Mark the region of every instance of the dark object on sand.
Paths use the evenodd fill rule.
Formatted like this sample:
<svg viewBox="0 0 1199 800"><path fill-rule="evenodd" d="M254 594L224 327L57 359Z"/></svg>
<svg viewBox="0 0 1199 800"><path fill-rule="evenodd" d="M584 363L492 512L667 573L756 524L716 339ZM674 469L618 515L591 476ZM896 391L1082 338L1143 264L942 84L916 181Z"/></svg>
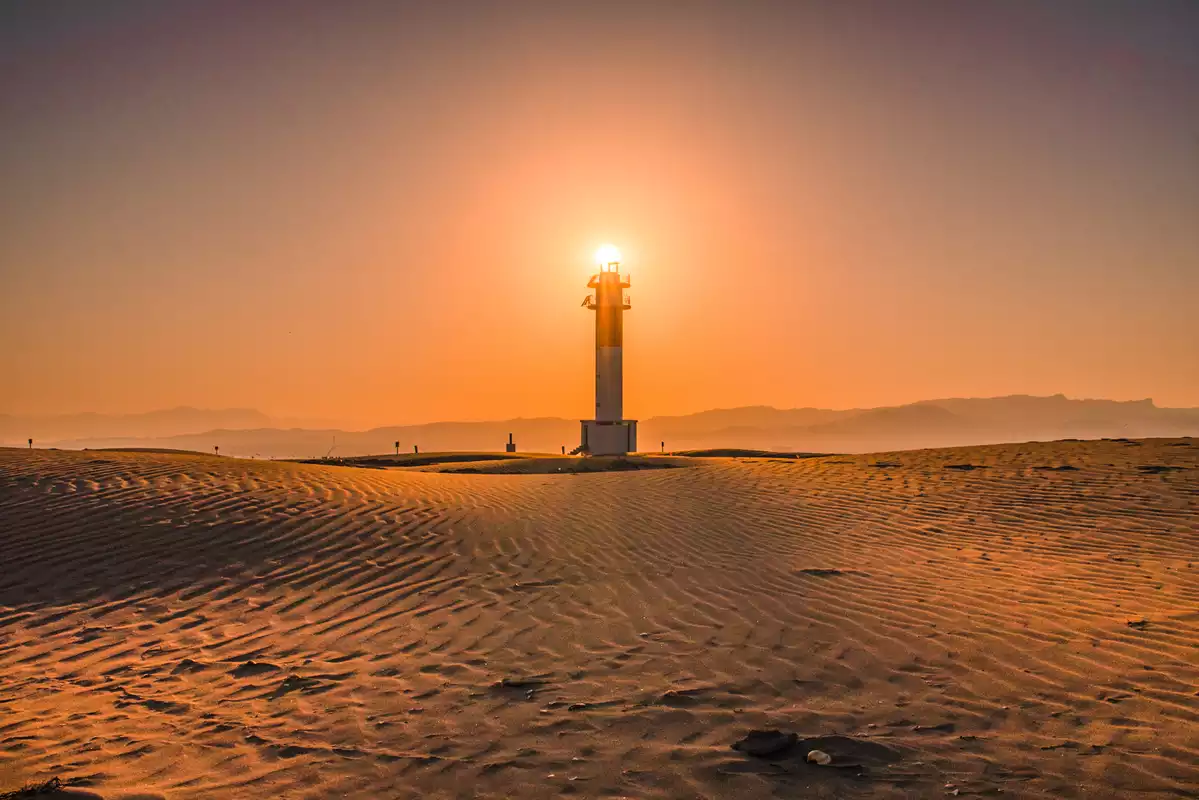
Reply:
<svg viewBox="0 0 1199 800"><path fill-rule="evenodd" d="M867 739L838 735L827 735L799 740L799 748L805 752L815 750L827 754L831 761L823 764L823 759L811 763L850 771L882 767L897 762L901 757L900 751L877 742Z"/></svg>
<svg viewBox="0 0 1199 800"><path fill-rule="evenodd" d="M986 466L982 465L975 465L967 463L965 464L956 464L946 465L945 469L949 469L963 471L970 471L978 469L986 469Z"/></svg>
<svg viewBox="0 0 1199 800"><path fill-rule="evenodd" d="M1185 468L1180 466L1160 465L1142 465L1137 467L1142 472L1150 474L1159 474L1183 470Z"/></svg>
<svg viewBox="0 0 1199 800"><path fill-rule="evenodd" d="M753 730L745 737L732 745L732 749L753 757L779 759L796 757L811 764L856 772L889 765L901 759L901 751L874 741L842 735L828 735L801 739L796 733L786 733L776 730ZM814 752L820 754L810 759L806 756Z"/></svg>
<svg viewBox="0 0 1199 800"><path fill-rule="evenodd" d="M745 737L732 745L733 749L751 756L765 758L784 754L792 748L798 740L798 735L792 732L785 733L777 730L753 730Z"/></svg>
<svg viewBox="0 0 1199 800"><path fill-rule="evenodd" d="M518 689L523 690L540 688L547 683L546 677L529 677L527 678L504 678L492 684L492 688L499 689Z"/></svg>
<svg viewBox="0 0 1199 800"><path fill-rule="evenodd" d="M278 671L279 667L273 664L250 660L240 664L228 673L234 677L238 678L253 677L259 675Z"/></svg>
<svg viewBox="0 0 1199 800"><path fill-rule="evenodd" d="M62 781L58 776L39 784L30 784L20 789L0 793L0 800L16 800L20 798L29 798L48 795L59 795L69 786L74 785L75 780Z"/></svg>

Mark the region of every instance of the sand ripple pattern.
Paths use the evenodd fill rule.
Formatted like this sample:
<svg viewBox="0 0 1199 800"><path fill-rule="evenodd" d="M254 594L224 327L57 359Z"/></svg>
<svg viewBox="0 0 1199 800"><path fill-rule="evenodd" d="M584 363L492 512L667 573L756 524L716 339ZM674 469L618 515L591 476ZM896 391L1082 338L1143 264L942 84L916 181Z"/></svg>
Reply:
<svg viewBox="0 0 1199 800"><path fill-rule="evenodd" d="M460 475L249 461L176 454L0 450L0 791L53 775L80 778L105 797L137 792L173 798L260 797L896 797L1002 794L1007 797L1184 797L1199 794L1199 440L1040 443L797 460L699 460L694 468L582 475ZM778 727L808 737L835 734L886 745L897 759L866 774L751 760L728 747L749 729Z"/></svg>

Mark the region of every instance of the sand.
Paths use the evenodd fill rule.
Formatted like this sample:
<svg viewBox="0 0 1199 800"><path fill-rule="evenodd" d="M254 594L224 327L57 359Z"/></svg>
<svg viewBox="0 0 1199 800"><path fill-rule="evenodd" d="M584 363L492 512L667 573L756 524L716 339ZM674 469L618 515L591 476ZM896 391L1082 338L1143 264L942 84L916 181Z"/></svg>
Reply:
<svg viewBox="0 0 1199 800"><path fill-rule="evenodd" d="M184 454L0 450L0 792L57 776L106 798L549 797L757 798L778 797L1180 797L1199 793L1199 440L1049 443L799 459L693 459L687 467L578 475L467 474L253 461ZM750 731L777 729L790 749L762 759L732 748ZM812 748L831 754L828 767L804 762Z"/></svg>

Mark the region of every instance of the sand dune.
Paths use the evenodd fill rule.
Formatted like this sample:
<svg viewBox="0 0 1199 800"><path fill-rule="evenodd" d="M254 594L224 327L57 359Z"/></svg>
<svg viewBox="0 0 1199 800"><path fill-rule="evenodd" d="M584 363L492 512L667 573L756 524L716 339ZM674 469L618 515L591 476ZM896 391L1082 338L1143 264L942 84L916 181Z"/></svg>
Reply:
<svg viewBox="0 0 1199 800"><path fill-rule="evenodd" d="M0 792L59 775L103 796L228 797L930 797L994 794L1011 797L1180 797L1199 793L1199 440L1033 444L803 459L696 459L682 468L574 475L475 475L238 460L195 455L0 450ZM755 728L794 732L803 740L777 757L755 758L731 747ZM804 763L809 748L831 753L829 767Z"/></svg>

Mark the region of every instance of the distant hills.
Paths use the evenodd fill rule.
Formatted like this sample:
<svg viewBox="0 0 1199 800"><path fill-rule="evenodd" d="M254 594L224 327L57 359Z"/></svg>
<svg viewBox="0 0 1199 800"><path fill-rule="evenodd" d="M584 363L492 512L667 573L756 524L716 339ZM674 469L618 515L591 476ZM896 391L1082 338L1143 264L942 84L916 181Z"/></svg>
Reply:
<svg viewBox="0 0 1199 800"><path fill-rule="evenodd" d="M676 449L722 447L829 452L864 452L1070 438L1199 436L1199 409L1158 408L1150 401L1074 400L1061 395L1041 397L1019 396L931 400L895 407L847 410L748 408L648 420L644 432Z"/></svg>
<svg viewBox="0 0 1199 800"><path fill-rule="evenodd" d="M1150 399L1129 402L1015 395L1006 397L929 400L895 407L842 410L808 408L780 409L762 406L712 410L688 415L649 418L639 424L639 445L643 451L656 451L664 440L667 450L723 448L827 452L865 452L1035 440L1199 436L1199 408L1158 408ZM578 420L542 418L484 422L446 422L351 431L328 428L285 427L252 409L207 410L179 408L143 414L117 416L86 414L28 419L0 415L0 443L21 447L31 435L38 445L67 448L146 447L210 451L218 445L222 454L278 458L365 455L392 452L397 440L405 452L416 446L426 452L449 450L501 451L510 432L522 452L558 452L562 446L572 449L579 439Z"/></svg>
<svg viewBox="0 0 1199 800"><path fill-rule="evenodd" d="M0 415L0 444L25 444L29 437L36 441L123 437L165 437L188 433L197 433L218 428L241 429L260 427L274 424L270 417L254 409L234 409L206 410L186 406L143 413L114 415L93 413L83 413L63 415L27 416Z"/></svg>

